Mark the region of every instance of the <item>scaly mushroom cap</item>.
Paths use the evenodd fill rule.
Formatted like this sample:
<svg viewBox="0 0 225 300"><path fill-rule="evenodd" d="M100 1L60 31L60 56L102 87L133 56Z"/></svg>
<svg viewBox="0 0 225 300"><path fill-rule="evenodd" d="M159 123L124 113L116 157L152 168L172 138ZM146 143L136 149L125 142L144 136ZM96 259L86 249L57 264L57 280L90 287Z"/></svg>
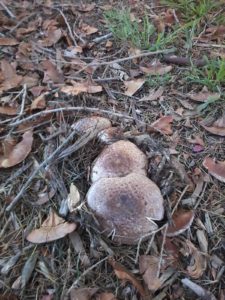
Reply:
<svg viewBox="0 0 225 300"><path fill-rule="evenodd" d="M71 126L73 130L76 130L78 134L83 134L89 132L87 131L91 131L95 130L98 132L99 132L104 129L108 128L112 126L110 120L106 118L102 117L94 116L93 117L89 117L83 118L79 120Z"/></svg>
<svg viewBox="0 0 225 300"><path fill-rule="evenodd" d="M126 244L133 244L138 243L139 239L150 232L157 229L157 226L153 220L162 220L164 213L163 202L163 198L157 185L145 176L136 173L132 173L124 177L103 178L94 183L90 188L87 194L87 203L95 215L99 223L101 231L106 234L112 233L115 242Z"/></svg>
<svg viewBox="0 0 225 300"><path fill-rule="evenodd" d="M116 177L121 177L133 172L139 174L146 175L147 163L147 158L145 154L134 144L128 141L122 140L114 143L106 147L96 159L93 164L91 174L91 178L92 182L94 182L101 178Z"/></svg>

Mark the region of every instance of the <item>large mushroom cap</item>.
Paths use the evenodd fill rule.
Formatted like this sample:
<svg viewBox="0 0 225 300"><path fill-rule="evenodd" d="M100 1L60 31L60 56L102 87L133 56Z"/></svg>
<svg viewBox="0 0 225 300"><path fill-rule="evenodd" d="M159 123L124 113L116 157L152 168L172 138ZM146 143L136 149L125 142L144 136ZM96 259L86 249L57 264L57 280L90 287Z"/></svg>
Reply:
<svg viewBox="0 0 225 300"><path fill-rule="evenodd" d="M78 134L84 134L90 131L97 130L95 131L99 132L104 129L111 127L111 123L109 119L103 117L95 116L91 116L93 117L89 117L83 118L79 120L71 126L72 128L72 129L76 130Z"/></svg>
<svg viewBox="0 0 225 300"><path fill-rule="evenodd" d="M163 198L157 185L145 176L136 173L132 173L124 177L103 178L94 183L90 188L87 194L87 203L94 213L102 231L106 234L113 233L115 242L127 244L136 244L142 236L158 228L157 227L153 220L162 220L164 213L163 202Z"/></svg>
<svg viewBox="0 0 225 300"><path fill-rule="evenodd" d="M121 177L133 172L139 174L146 175L147 163L147 158L145 154L134 144L128 141L122 140L114 143L106 147L97 158L94 162L91 173L91 178L92 182L94 182L101 178L114 177Z"/></svg>

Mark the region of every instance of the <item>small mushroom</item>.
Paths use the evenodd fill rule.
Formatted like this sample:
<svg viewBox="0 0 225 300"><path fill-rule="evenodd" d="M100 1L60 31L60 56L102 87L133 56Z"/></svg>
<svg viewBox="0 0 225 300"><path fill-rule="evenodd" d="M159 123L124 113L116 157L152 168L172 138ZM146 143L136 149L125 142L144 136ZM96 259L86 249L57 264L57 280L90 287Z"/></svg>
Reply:
<svg viewBox="0 0 225 300"><path fill-rule="evenodd" d="M95 131L99 132L103 130L112 126L110 120L106 118L97 116L91 116L93 117L89 117L83 118L79 120L71 126L71 128L81 135L90 131L97 130Z"/></svg>
<svg viewBox="0 0 225 300"><path fill-rule="evenodd" d="M96 159L93 164L91 175L91 179L93 183L101 178L116 177L121 177L133 172L138 174L147 175L147 158L145 154L134 144L128 141L120 140L106 147Z"/></svg>
<svg viewBox="0 0 225 300"><path fill-rule="evenodd" d="M163 202L163 198L157 185L145 176L136 173L132 173L124 177L103 178L94 183L90 188L87 194L87 203L95 215L100 227L104 234L112 234L115 242L126 244L134 244L138 242L140 238L152 231L156 230L158 227L154 221L155 220L162 220L164 213Z"/></svg>

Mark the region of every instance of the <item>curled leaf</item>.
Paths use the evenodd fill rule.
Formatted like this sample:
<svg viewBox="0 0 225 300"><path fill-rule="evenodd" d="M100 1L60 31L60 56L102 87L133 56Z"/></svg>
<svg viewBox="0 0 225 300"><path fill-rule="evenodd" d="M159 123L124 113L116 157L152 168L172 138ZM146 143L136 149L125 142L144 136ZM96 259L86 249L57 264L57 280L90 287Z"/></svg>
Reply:
<svg viewBox="0 0 225 300"><path fill-rule="evenodd" d="M61 90L63 92L66 94L71 95L78 95L82 93L97 93L102 91L102 86L98 85L96 85L87 81L81 82L77 82L73 81L73 86L69 86L69 85L62 87Z"/></svg>
<svg viewBox="0 0 225 300"><path fill-rule="evenodd" d="M40 95L32 101L31 107L31 111L37 109L44 109L46 106L45 94L42 94Z"/></svg>
<svg viewBox="0 0 225 300"><path fill-rule="evenodd" d="M183 209L179 209L173 214L172 218L173 224L169 225L167 231L166 235L169 237L176 236L182 233L190 227L194 219L194 212L192 211L184 211Z"/></svg>
<svg viewBox="0 0 225 300"><path fill-rule="evenodd" d="M16 165L23 161L28 155L30 152L32 147L33 139L33 133L30 129L30 131L25 132L22 137L22 141L17 144L13 147L11 147L10 151L7 151L5 150L3 155L0 156L0 168L8 168Z"/></svg>
<svg viewBox="0 0 225 300"><path fill-rule="evenodd" d="M29 241L37 244L44 243L56 240L62 238L76 229L77 225L74 223L70 223L66 222L63 218L59 217L56 213L51 211L47 219L44 221L39 229L35 229L25 238Z"/></svg>
<svg viewBox="0 0 225 300"><path fill-rule="evenodd" d="M213 126L205 126L205 125L200 123L201 126L207 131L213 134L221 136L225 136L225 116L223 116L220 118L211 125Z"/></svg>
<svg viewBox="0 0 225 300"><path fill-rule="evenodd" d="M125 94L125 95L130 96L134 95L142 86L145 82L145 79L141 78L140 78L138 79L137 79L126 81L124 83L126 89Z"/></svg>
<svg viewBox="0 0 225 300"><path fill-rule="evenodd" d="M138 291L140 294L140 295L144 297L145 293L143 286L141 284L131 272L127 270L124 266L112 259L109 259L109 262L113 268L117 277L121 280L125 281L129 281Z"/></svg>
<svg viewBox="0 0 225 300"><path fill-rule="evenodd" d="M172 70L172 66L169 66L163 65L158 61L150 65L146 66L140 66L140 70L144 73L150 75L162 75L166 74Z"/></svg>
<svg viewBox="0 0 225 300"><path fill-rule="evenodd" d="M79 191L76 186L72 183L71 182L70 188L70 192L67 199L69 211L72 212L77 209L76 208L77 206L80 201L80 195Z"/></svg>
<svg viewBox="0 0 225 300"><path fill-rule="evenodd" d="M142 275L144 280L147 285L149 290L154 291L158 290L161 286L162 282L160 280L157 275L158 271L159 263L159 257L147 255L141 255L139 259L139 268L140 272Z"/></svg>
<svg viewBox="0 0 225 300"><path fill-rule="evenodd" d="M219 99L220 98L220 94L218 93L214 93L207 91L203 89L202 91L198 93L194 93L188 94L188 97L192 100L199 102L206 102L210 100L215 100L215 101Z"/></svg>
<svg viewBox="0 0 225 300"><path fill-rule="evenodd" d="M213 159L209 157L206 157L203 162L203 166L208 170L210 174L220 181L223 182L225 182L225 161L219 161L217 162Z"/></svg>
<svg viewBox="0 0 225 300"><path fill-rule="evenodd" d="M170 135L173 133L171 126L172 121L173 123L173 117L171 116L163 116L154 122L150 125L154 130L158 131L163 134L167 134Z"/></svg>
<svg viewBox="0 0 225 300"><path fill-rule="evenodd" d="M203 256L199 250L188 240L186 240L186 244L189 250L189 254L191 255L191 264L187 267L187 271L190 277L197 279L201 277L203 274L206 268L206 261L205 256Z"/></svg>

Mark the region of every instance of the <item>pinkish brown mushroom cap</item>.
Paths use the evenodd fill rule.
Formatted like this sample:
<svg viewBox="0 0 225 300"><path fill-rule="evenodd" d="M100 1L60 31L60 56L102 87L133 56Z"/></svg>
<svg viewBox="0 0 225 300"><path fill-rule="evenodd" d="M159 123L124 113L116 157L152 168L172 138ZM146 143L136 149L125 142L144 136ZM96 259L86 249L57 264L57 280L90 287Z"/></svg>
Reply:
<svg viewBox="0 0 225 300"><path fill-rule="evenodd" d="M94 213L102 231L106 234L113 233L114 241L123 244L135 244L145 235L158 228L154 221L155 220L162 220L164 213L163 202L163 198L159 189L156 184L146 177L140 174L132 173L124 177L103 178L94 183L90 188L87 194L87 201L88 205Z"/></svg>
<svg viewBox="0 0 225 300"><path fill-rule="evenodd" d="M122 140L114 143L106 147L97 158L94 162L91 173L91 179L93 183L101 178L116 177L120 177L125 176L132 172L139 174L146 175L147 171L147 158L145 154L134 144L128 141Z"/></svg>
<svg viewBox="0 0 225 300"><path fill-rule="evenodd" d="M97 130L95 131L99 132L104 129L111 127L111 121L108 119L103 117L95 116L91 116L93 117L89 117L83 118L79 120L71 126L73 130L76 130L78 134L84 134L90 131Z"/></svg>

